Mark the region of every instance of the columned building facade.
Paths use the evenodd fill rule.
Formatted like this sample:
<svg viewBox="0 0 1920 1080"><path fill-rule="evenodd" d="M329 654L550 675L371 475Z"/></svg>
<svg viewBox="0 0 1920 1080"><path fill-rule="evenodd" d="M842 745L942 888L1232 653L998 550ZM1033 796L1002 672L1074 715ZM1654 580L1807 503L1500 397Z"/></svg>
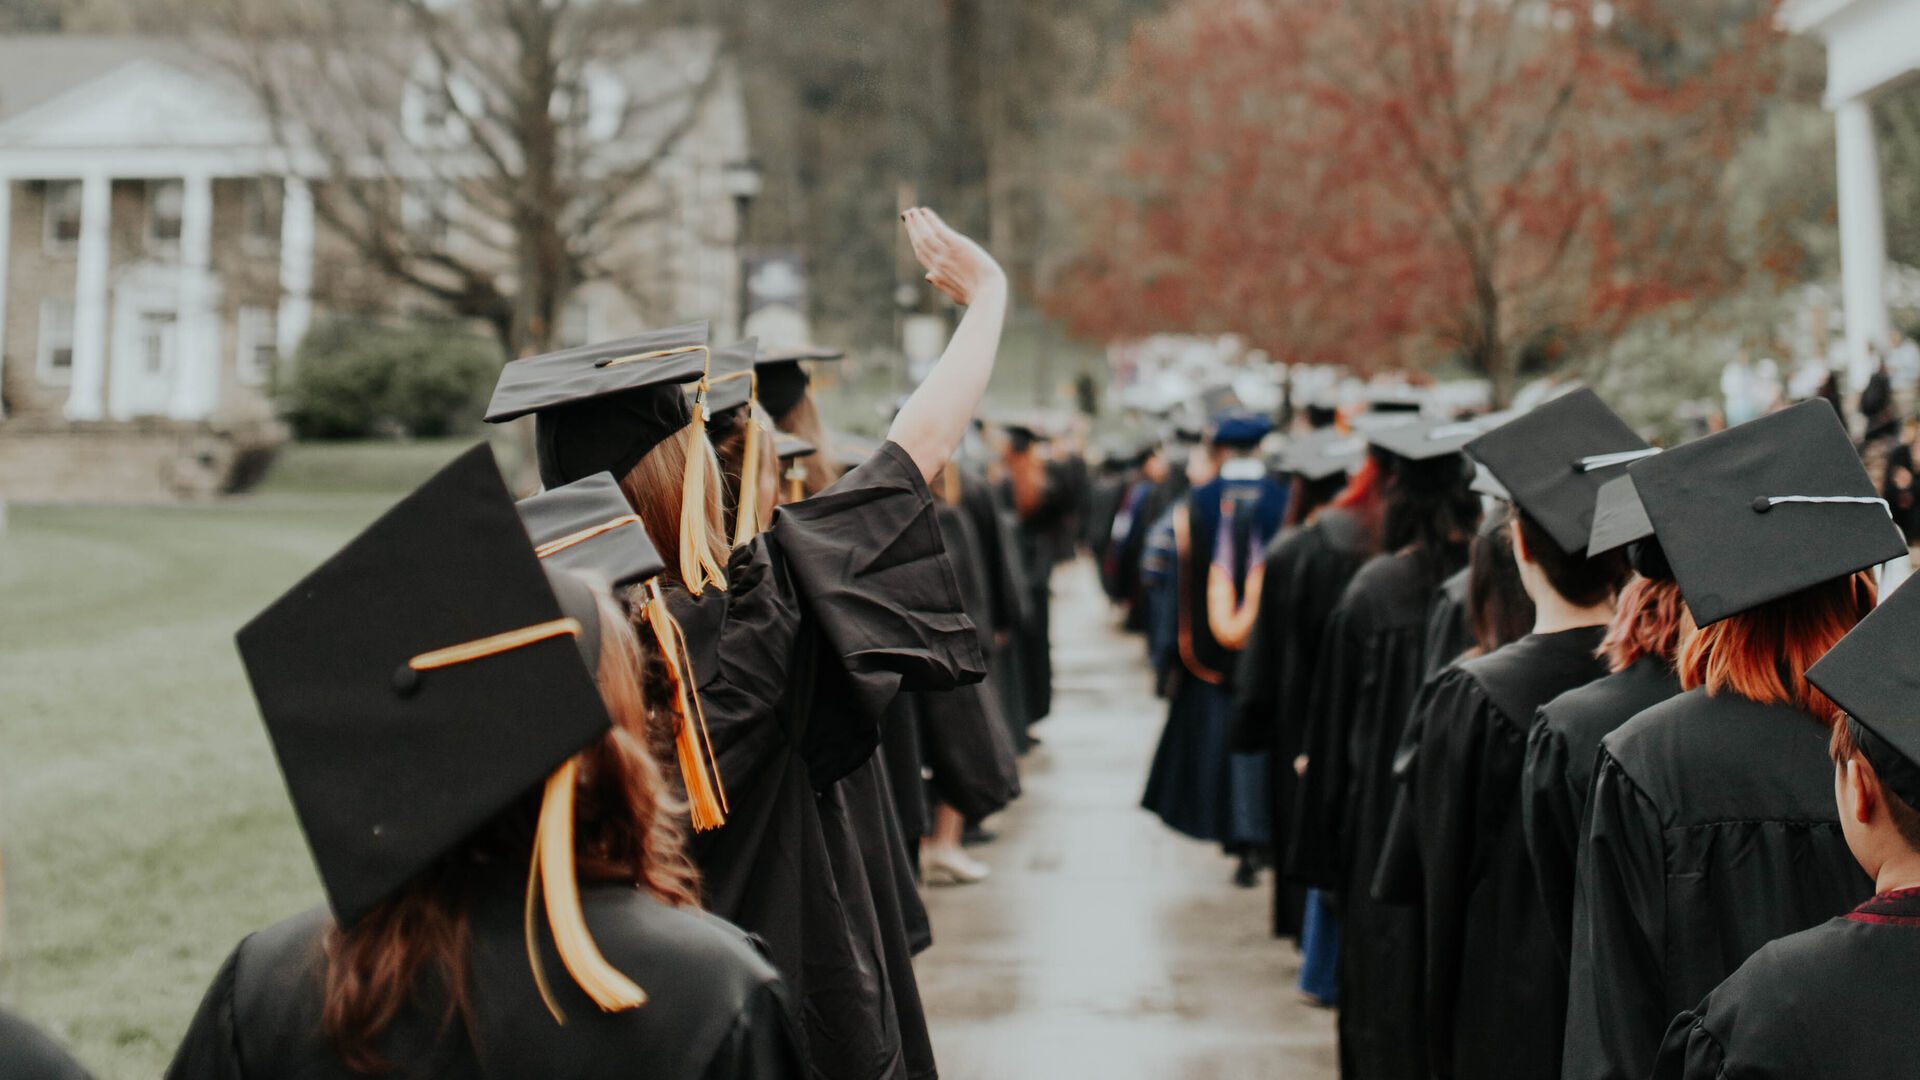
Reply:
<svg viewBox="0 0 1920 1080"><path fill-rule="evenodd" d="M1835 117L1842 284L1851 385L1860 387L1872 369L1872 349L1886 345L1890 328L1887 300L1887 253L1879 155L1871 109L1874 97L1920 72L1920 0L1789 0L1783 15L1794 32L1819 36L1827 46L1826 104Z"/></svg>

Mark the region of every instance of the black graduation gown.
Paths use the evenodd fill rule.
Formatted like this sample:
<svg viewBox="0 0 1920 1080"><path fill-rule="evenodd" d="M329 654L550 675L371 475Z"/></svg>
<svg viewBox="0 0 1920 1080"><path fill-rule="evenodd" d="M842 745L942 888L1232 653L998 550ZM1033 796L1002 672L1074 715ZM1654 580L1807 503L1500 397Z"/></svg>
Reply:
<svg viewBox="0 0 1920 1080"><path fill-rule="evenodd" d="M1764 944L1848 911L1874 891L1844 842L1837 816L1826 728L1799 710L1694 689L1643 712L1604 739L1589 797L1588 826L1578 862L1564 1075L1573 1080L1646 1077L1671 1018L1692 1006Z"/></svg>
<svg viewBox="0 0 1920 1080"><path fill-rule="evenodd" d="M1368 888L1383 846L1394 793L1392 762L1413 700L1423 679L1428 606L1437 576L1412 552L1374 556L1355 576L1329 618L1307 714L1303 748L1308 758L1285 865L1290 879L1337 894L1342 918L1338 1025L1342 1076L1425 1080L1427 1073L1421 1030L1421 930L1417 908L1378 902Z"/></svg>
<svg viewBox="0 0 1920 1080"><path fill-rule="evenodd" d="M1372 539L1356 516L1342 509L1326 509L1306 524L1279 535L1267 550L1260 610L1242 657L1234 672L1235 709L1234 750L1269 753L1271 835L1276 845L1285 845L1290 834L1299 785L1293 762L1301 754L1308 706L1328 619L1345 588L1368 557ZM1273 931L1276 936L1298 937L1304 912L1304 896L1301 887L1277 873L1274 880Z"/></svg>
<svg viewBox="0 0 1920 1080"><path fill-rule="evenodd" d="M684 627L730 811L725 827L695 835L689 849L703 872L708 908L765 940L769 954L792 988L817 1075L835 1078L920 1076L932 1072L931 1048L910 973L918 895L903 880L897 818L873 754L880 740L880 721L901 689L948 689L983 676L978 633L966 615L933 511L934 499L905 451L889 443L824 493L778 510L768 531L729 559L727 592L710 589L698 600L675 590L668 598Z"/></svg>
<svg viewBox="0 0 1920 1080"><path fill-rule="evenodd" d="M979 820L1006 807L1020 792L1016 749L994 685L983 681L944 692L911 695L931 794L940 802L953 807L969 820ZM963 603L979 633L981 650L992 653L992 569L986 565L972 517L965 509L942 502L936 511L945 543L956 571Z"/></svg>
<svg viewBox="0 0 1920 1080"><path fill-rule="evenodd" d="M0 1080L91 1080L90 1074L57 1043L28 1022L0 1009Z"/></svg>
<svg viewBox="0 0 1920 1080"><path fill-rule="evenodd" d="M1017 752L1023 753L1030 747L1028 701L1029 672L1019 632L1028 617L1030 597L1014 537L1011 515L1002 509L986 479L969 474L963 478L961 506L971 524L979 547L980 564L985 571L986 596L991 617L982 630L990 629L989 682L1002 719Z"/></svg>
<svg viewBox="0 0 1920 1080"><path fill-rule="evenodd" d="M717 1080L738 1077L799 1080L807 1075L789 999L780 978L741 931L702 911L669 907L626 885L587 885L580 892L588 927L602 954L648 993L645 1005L620 1013L602 1013L571 980L543 933L545 972L567 1023L557 1024L539 995L529 964L524 933L525 874L503 871L470 907L469 978L473 1024L444 1023L444 990L425 980L377 1045L398 1076L430 1076L443 1080L537 1077L571 1080L630 1078L640 1066L654 1080ZM364 1080L346 1066L321 1031L327 912L318 908L250 935L231 952L204 997L167 1072L168 1080Z"/></svg>
<svg viewBox="0 0 1920 1080"><path fill-rule="evenodd" d="M1529 857L1563 970L1570 954L1575 865L1583 829L1594 764L1604 737L1639 713L1680 693L1679 677L1667 662L1644 656L1625 669L1564 693L1544 705L1529 732L1522 786L1522 820Z"/></svg>
<svg viewBox="0 0 1920 1080"><path fill-rule="evenodd" d="M1920 1000L1920 888L1882 893L1843 916L1765 945L1694 1009L1677 1017L1668 1030L1652 1074L1654 1080L1853 1080L1910 1076L1920 1071L1920 1023L1915 1023L1915 1002Z"/></svg>
<svg viewBox="0 0 1920 1080"><path fill-rule="evenodd" d="M1420 740L1400 772L1418 845L1425 944L1426 1039L1436 1077L1554 1077L1560 1057L1561 998L1564 981L1524 842L1520 793L1527 735L1539 707L1560 694L1605 675L1605 664L1594 655L1607 629L1593 626L1546 634L1532 633L1488 654L1458 662L1430 680L1413 709Z"/></svg>
<svg viewBox="0 0 1920 1080"><path fill-rule="evenodd" d="M1436 673L1458 659L1476 644L1469 620L1468 593L1468 570L1462 569L1444 582L1435 594L1429 616L1426 650L1428 659L1427 668L1429 675Z"/></svg>

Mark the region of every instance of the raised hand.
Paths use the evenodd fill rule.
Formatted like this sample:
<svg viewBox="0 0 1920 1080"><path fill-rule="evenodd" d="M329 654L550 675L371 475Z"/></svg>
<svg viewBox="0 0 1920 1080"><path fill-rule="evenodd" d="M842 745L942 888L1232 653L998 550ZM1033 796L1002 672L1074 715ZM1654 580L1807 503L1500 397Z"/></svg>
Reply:
<svg viewBox="0 0 1920 1080"><path fill-rule="evenodd" d="M994 259L975 242L947 225L933 210L922 207L906 210L901 217L916 258L927 271L926 280L960 305L971 305L980 294L992 290L1004 290L1006 283L1005 273Z"/></svg>

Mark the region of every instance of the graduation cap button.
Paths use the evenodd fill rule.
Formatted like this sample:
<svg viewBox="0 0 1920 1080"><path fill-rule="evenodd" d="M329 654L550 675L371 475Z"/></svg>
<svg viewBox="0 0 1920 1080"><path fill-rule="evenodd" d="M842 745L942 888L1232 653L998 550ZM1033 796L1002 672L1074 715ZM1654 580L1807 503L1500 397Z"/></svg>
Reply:
<svg viewBox="0 0 1920 1080"><path fill-rule="evenodd" d="M1769 512L1773 506L1772 500L1767 497L1761 496L1755 498L1751 505L1754 512L1763 514Z"/></svg>
<svg viewBox="0 0 1920 1080"><path fill-rule="evenodd" d="M418 689L421 677L421 673L408 664L403 663L397 667L392 678L392 686L395 693L400 696L407 697L412 696Z"/></svg>

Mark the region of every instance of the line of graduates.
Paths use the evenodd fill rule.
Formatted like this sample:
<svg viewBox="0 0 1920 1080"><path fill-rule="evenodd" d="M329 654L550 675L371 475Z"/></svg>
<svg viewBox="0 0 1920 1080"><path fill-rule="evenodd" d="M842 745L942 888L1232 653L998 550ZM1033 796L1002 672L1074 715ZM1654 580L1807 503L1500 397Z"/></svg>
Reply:
<svg viewBox="0 0 1920 1080"><path fill-rule="evenodd" d="M221 965L174 1057L170 1078L445 1076L919 1078L937 1075L911 962L931 941L912 856L937 804L963 820L993 814L1018 792L1012 738L988 680L1007 583L993 584L970 480L951 464L991 374L1008 300L1005 277L986 253L923 209L902 219L931 283L967 309L946 351L871 455L835 478L801 364L825 354L710 345L704 322L515 361L504 368L486 419L532 417L543 491L516 504L486 446L471 449L401 501L239 631L238 648L328 904L247 935ZM0 1017L0 1075L83 1075L28 1028Z"/></svg>
<svg viewBox="0 0 1920 1080"><path fill-rule="evenodd" d="M1876 568L1906 548L1831 408L1814 401L1661 453L1588 391L1578 389L1522 414L1458 420L1372 413L1288 448L1293 504L1257 566L1239 570L1175 545L1183 592L1174 626L1182 656L1219 645L1231 666L1230 748L1268 754L1266 809L1276 854L1274 932L1302 940L1305 976L1331 972L1315 995L1338 1005L1339 1065L1348 1078L1906 1076L1920 1053L1920 697L1920 661L1907 646L1920 628L1920 593L1905 589L1877 610ZM1231 641L1234 597L1258 607L1243 647ZM1239 778L1215 764L1214 802L1224 807Z"/></svg>

